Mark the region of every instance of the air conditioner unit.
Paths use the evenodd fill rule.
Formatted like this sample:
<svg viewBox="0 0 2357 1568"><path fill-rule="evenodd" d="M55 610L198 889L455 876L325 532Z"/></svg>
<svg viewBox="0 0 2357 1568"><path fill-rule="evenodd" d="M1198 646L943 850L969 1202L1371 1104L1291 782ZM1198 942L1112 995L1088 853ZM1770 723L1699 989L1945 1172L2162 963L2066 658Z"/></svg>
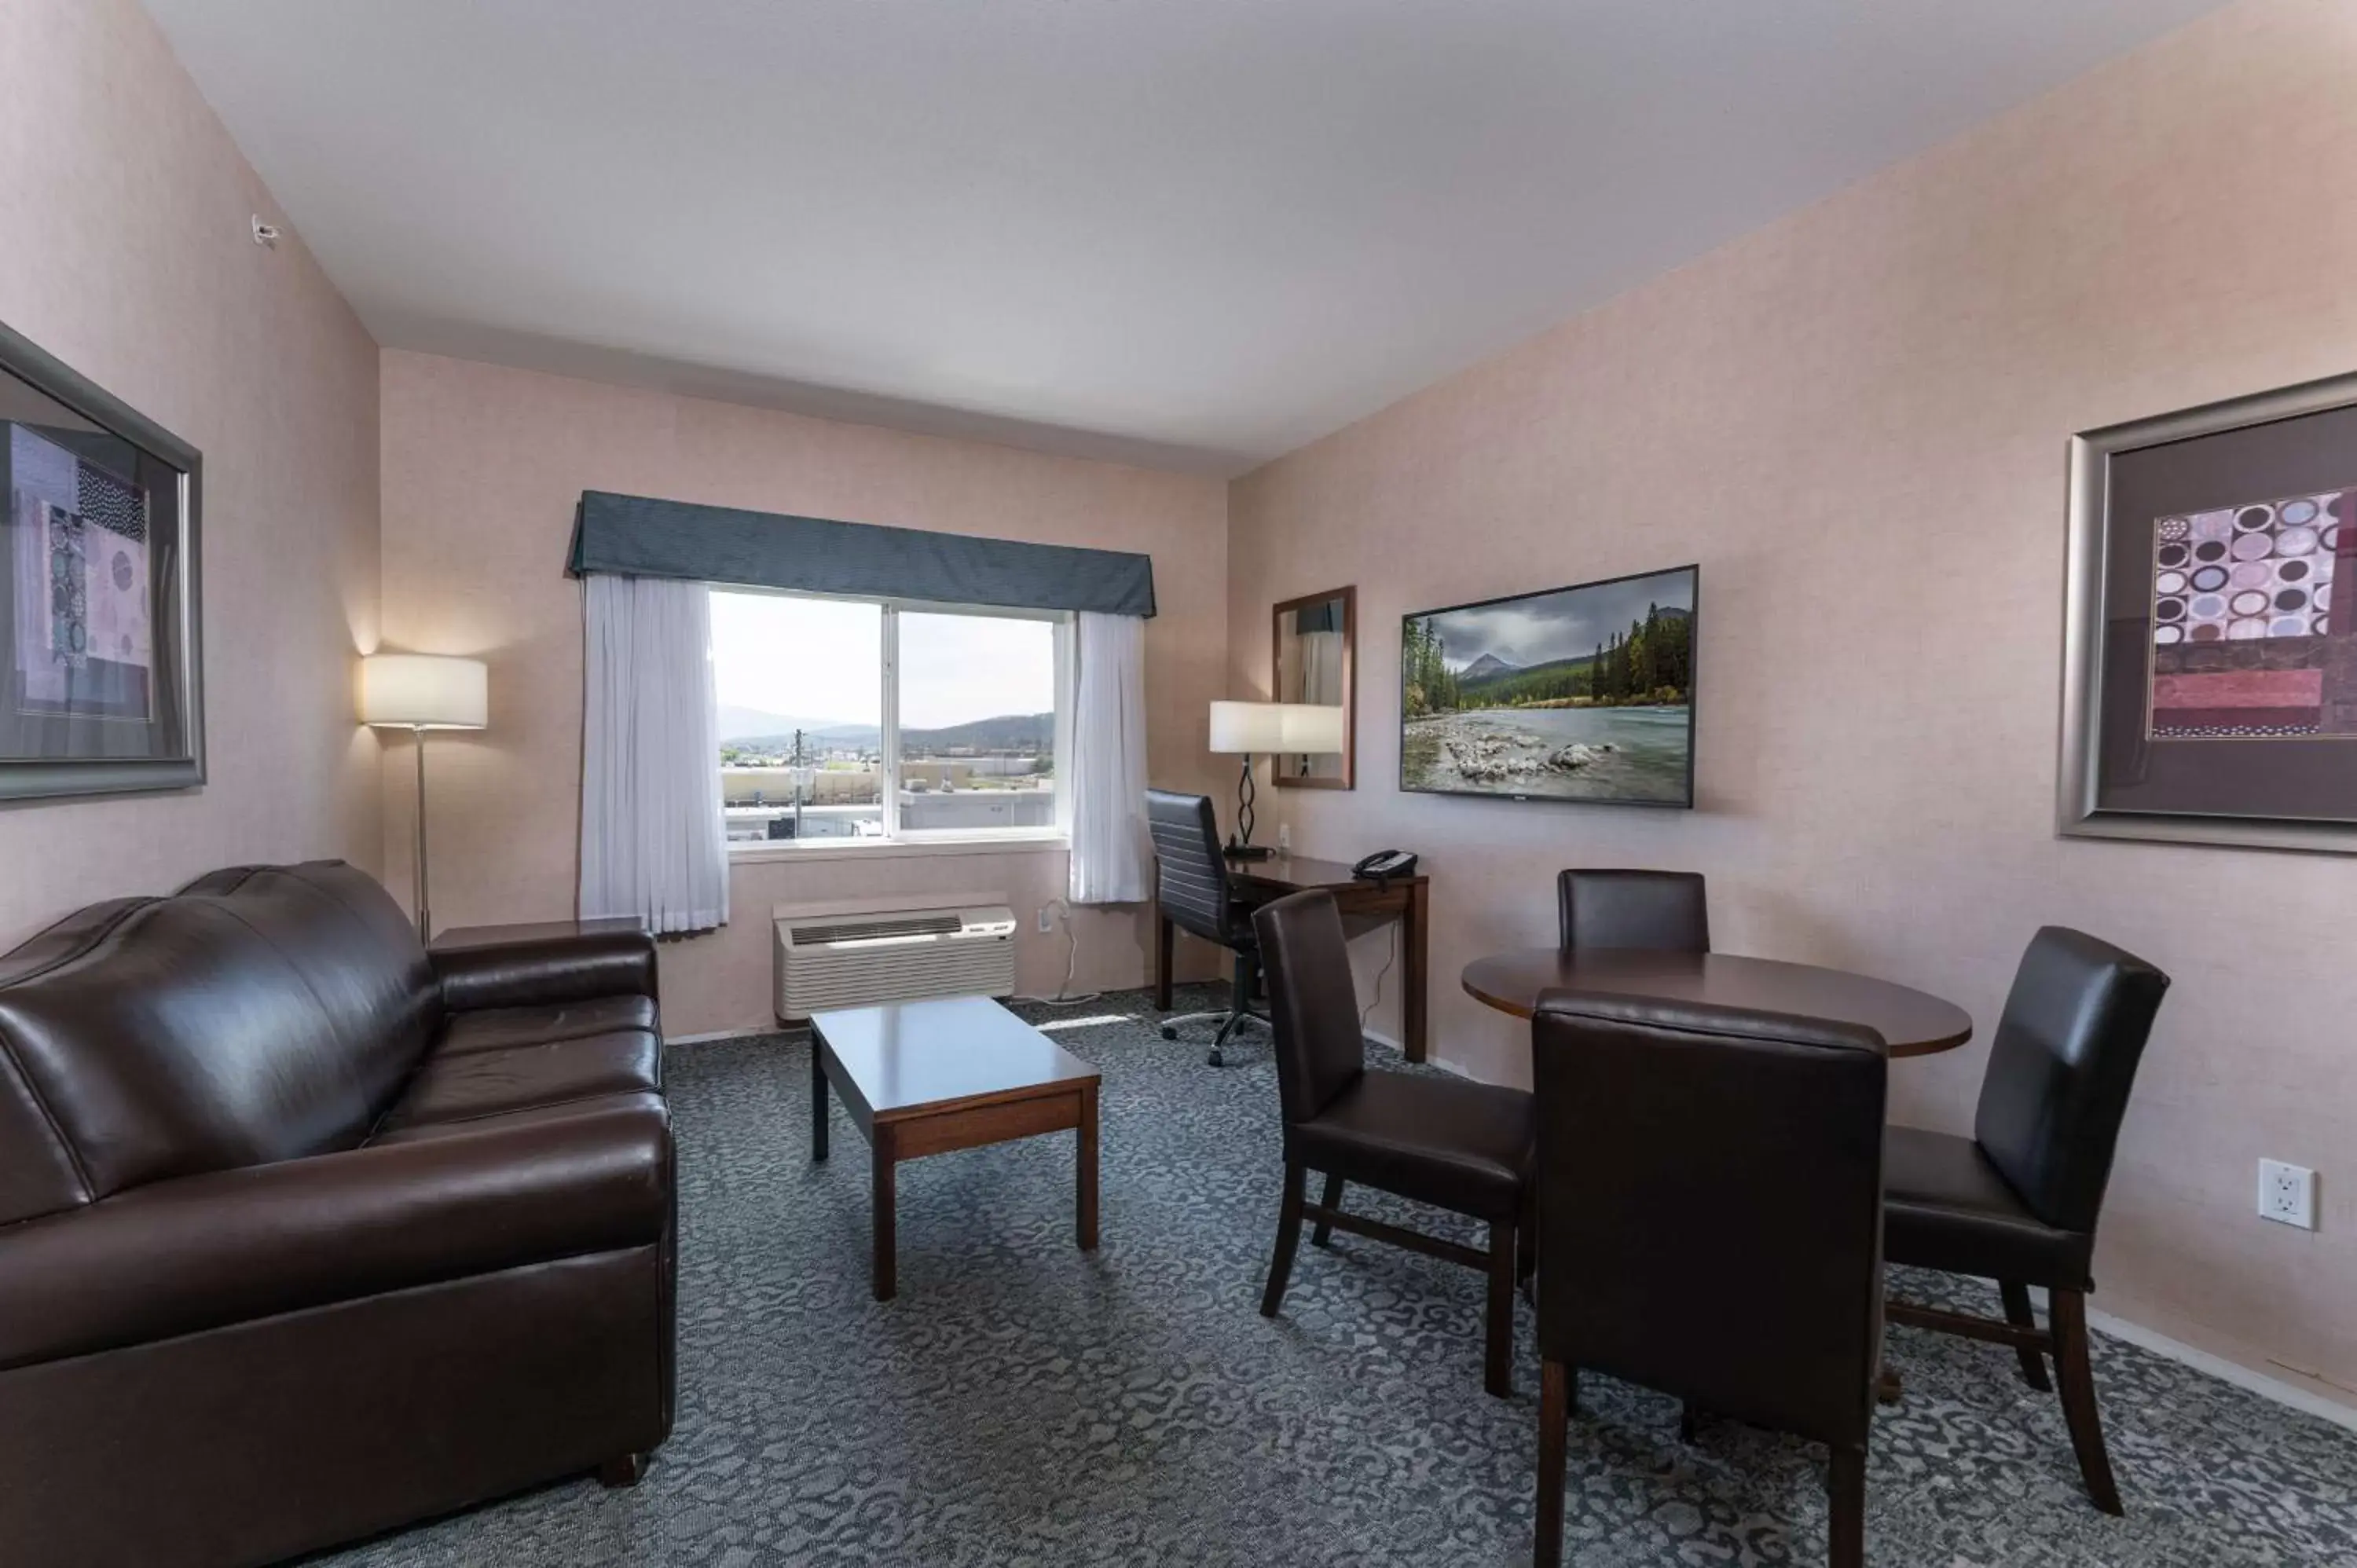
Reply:
<svg viewBox="0 0 2357 1568"><path fill-rule="evenodd" d="M776 1014L782 1022L800 1023L815 1012L944 995L1010 995L1014 989L1015 915L1004 904L886 908L866 906L776 909L774 927Z"/></svg>

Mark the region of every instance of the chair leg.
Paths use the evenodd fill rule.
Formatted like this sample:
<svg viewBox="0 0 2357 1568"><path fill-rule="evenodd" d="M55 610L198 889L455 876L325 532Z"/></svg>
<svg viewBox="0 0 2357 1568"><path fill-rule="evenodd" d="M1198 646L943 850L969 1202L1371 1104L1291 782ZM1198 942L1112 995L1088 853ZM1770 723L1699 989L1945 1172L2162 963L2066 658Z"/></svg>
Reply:
<svg viewBox="0 0 2357 1568"><path fill-rule="evenodd" d="M1223 1047L1230 1038L1242 1026L1250 1013L1249 1002L1254 989L1257 966L1252 959L1239 953L1234 961L1231 983L1231 1005L1229 1015L1222 1024L1208 1054L1207 1064L1216 1068L1223 1065Z"/></svg>
<svg viewBox="0 0 2357 1568"><path fill-rule="evenodd" d="M644 1453L630 1453L610 1458L598 1466L597 1476L601 1485L609 1489L634 1487L643 1477L648 1466L649 1455Z"/></svg>
<svg viewBox="0 0 2357 1568"><path fill-rule="evenodd" d="M1345 1186L1344 1178L1337 1174L1328 1173L1321 1200L1321 1207L1329 1210L1339 1209L1342 1200ZM1331 1225L1322 1219L1314 1228L1311 1239L1311 1245L1322 1249L1330 1246Z"/></svg>
<svg viewBox="0 0 2357 1568"><path fill-rule="evenodd" d="M1261 1306L1262 1316L1275 1318L1281 1306L1299 1240L1308 1170L1301 1163L1287 1160L1275 1249Z"/></svg>
<svg viewBox="0 0 2357 1568"><path fill-rule="evenodd" d="M1829 1561L1832 1568L1864 1568L1865 1448L1835 1446L1830 1450L1827 1480L1829 1502Z"/></svg>
<svg viewBox="0 0 2357 1568"><path fill-rule="evenodd" d="M2090 1365L2083 1293L2056 1289L2050 1291L2050 1316L2055 1346L2055 1373L2072 1440L2088 1492L2099 1510L2116 1516L2124 1513L2103 1437Z"/></svg>
<svg viewBox="0 0 2357 1568"><path fill-rule="evenodd" d="M1512 1397L1513 1305L1516 1283L1516 1229L1512 1220L1500 1220L1491 1224L1487 1310L1485 1388L1499 1399Z"/></svg>
<svg viewBox="0 0 2357 1568"><path fill-rule="evenodd" d="M1692 1400L1687 1400L1681 1402L1679 1435L1682 1443L1691 1445L1695 1442L1699 1425L1699 1413Z"/></svg>
<svg viewBox="0 0 2357 1568"><path fill-rule="evenodd" d="M2018 1327L2035 1329L2036 1324L2026 1284L2015 1282L2000 1282L2000 1291L2007 1321ZM2017 1351L2023 1377L2029 1387L2040 1391L2052 1391L2041 1352L2028 1346L2017 1346Z"/></svg>
<svg viewBox="0 0 2357 1568"><path fill-rule="evenodd" d="M1560 1568L1568 1419L1573 1403L1576 1371L1565 1363L1550 1359L1543 1361L1539 1426L1540 1442L1537 1477L1536 1527L1534 1556L1534 1568Z"/></svg>

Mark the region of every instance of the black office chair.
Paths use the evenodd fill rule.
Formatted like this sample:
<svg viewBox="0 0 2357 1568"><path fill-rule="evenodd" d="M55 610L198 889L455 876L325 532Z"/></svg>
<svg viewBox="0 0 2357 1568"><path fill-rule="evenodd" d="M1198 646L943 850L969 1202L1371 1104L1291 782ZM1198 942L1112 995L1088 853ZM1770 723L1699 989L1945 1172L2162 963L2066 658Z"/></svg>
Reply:
<svg viewBox="0 0 2357 1568"><path fill-rule="evenodd" d="M1234 955L1231 1006L1224 1012L1179 1015L1162 1020L1162 1037L1176 1041L1179 1026L1216 1019L1222 1024L1208 1056L1209 1066L1223 1065L1223 1046L1247 1021L1265 1026L1269 1020L1250 1009L1251 998L1258 988L1259 950L1248 911L1239 908L1232 897L1211 798L1150 789L1146 793L1147 821L1157 859L1157 895L1162 913L1175 927L1226 948Z"/></svg>
<svg viewBox="0 0 2357 1568"><path fill-rule="evenodd" d="M2025 952L1991 1047L1972 1138L1895 1126L1889 1129L1886 1181L1887 1251L1889 1262L1996 1280L2007 1316L2003 1322L1892 1300L1889 1320L2010 1346L2030 1387L2050 1390L2044 1358L2051 1355L2068 1428L2087 1489L2099 1510L2118 1516L2123 1510L2103 1437L2089 1363L2085 1312L2094 1234L2121 1126L2140 1057L2170 979L2136 956L2081 932L2050 926L2039 931ZM2027 1294L2032 1284L2049 1292L2050 1327L2039 1329Z"/></svg>
<svg viewBox="0 0 2357 1568"><path fill-rule="evenodd" d="M1560 945L1563 949L1657 949L1702 953L1710 951L1705 878L1700 874L1623 869L1566 869L1558 876Z"/></svg>
<svg viewBox="0 0 2357 1568"><path fill-rule="evenodd" d="M1533 1021L1537 1121L1538 1331L1543 1364L1535 1564L1554 1568L1560 1562L1567 1421L1582 1367L1686 1401L1688 1433L1698 1411L1826 1444L1834 1568L1862 1564L1865 1469L1881 1341L1883 1137L1888 1062L1883 1040L1859 1026L1683 1004L1548 993Z"/></svg>
<svg viewBox="0 0 2357 1568"><path fill-rule="evenodd" d="M1333 895L1314 889L1275 900L1254 915L1269 968L1286 1175L1277 1237L1261 1312L1273 1318L1282 1306L1305 1216L1316 1224L1311 1244L1323 1248L1338 1230L1483 1271L1488 1276L1484 1387L1500 1398L1511 1397L1514 1288L1526 1246L1534 1104L1529 1092L1449 1076L1369 1069L1344 927ZM1486 1251L1341 1210L1346 1180L1487 1222L1490 1246ZM1306 1201L1306 1179L1312 1169L1327 1174L1322 1198L1314 1206Z"/></svg>

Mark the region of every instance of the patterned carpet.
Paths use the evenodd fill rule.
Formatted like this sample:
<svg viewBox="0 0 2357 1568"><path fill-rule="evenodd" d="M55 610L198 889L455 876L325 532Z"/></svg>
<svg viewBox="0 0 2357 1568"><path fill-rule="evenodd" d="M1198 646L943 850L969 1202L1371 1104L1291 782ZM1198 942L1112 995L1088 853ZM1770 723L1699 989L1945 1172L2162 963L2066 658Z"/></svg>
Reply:
<svg viewBox="0 0 2357 1568"><path fill-rule="evenodd" d="M806 1045L783 1036L680 1047L668 1067L682 1151L681 1406L677 1432L635 1491L572 1481L319 1560L344 1568L657 1564L744 1568L869 1564L1510 1564L1529 1561L1537 1369L1525 1311L1514 1400L1482 1394L1478 1275L1348 1236L1324 1255L1305 1246L1281 1320L1256 1316L1278 1194L1276 1094L1265 1032L1250 1032L1214 1072L1197 1046L1161 1042L1141 993L1060 1013L1027 1009L1103 1072L1103 1250L1084 1256L1071 1245L1071 1138L1035 1140L902 1166L899 1300L869 1300L865 1146L837 1106L834 1159L810 1163ZM2277 1568L2357 1565L2357 1436L2100 1336L2096 1371L2128 1518L2107 1520L2084 1500L2057 1403L2019 1382L2008 1351L1899 1328L1892 1348L1909 1395L1877 1420L1869 1471L1868 1562L1898 1568ZM1589 1376L1574 1429L1566 1555L1583 1568L1822 1563L1825 1519L1818 1451L1724 1422L1684 1446L1670 1400ZM1975 1287L1911 1276L1909 1294L1995 1310Z"/></svg>

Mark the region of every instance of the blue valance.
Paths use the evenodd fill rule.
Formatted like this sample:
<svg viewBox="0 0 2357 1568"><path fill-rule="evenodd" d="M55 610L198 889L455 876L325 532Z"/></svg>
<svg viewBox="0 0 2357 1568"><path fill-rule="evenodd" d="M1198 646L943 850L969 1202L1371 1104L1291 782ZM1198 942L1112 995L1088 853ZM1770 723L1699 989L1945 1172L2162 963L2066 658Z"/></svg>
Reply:
<svg viewBox="0 0 2357 1568"><path fill-rule="evenodd" d="M1143 617L1156 614L1151 562L1146 554L994 539L587 491L581 498L567 566L570 576L601 574L675 578L819 593L1036 609L1087 610Z"/></svg>

